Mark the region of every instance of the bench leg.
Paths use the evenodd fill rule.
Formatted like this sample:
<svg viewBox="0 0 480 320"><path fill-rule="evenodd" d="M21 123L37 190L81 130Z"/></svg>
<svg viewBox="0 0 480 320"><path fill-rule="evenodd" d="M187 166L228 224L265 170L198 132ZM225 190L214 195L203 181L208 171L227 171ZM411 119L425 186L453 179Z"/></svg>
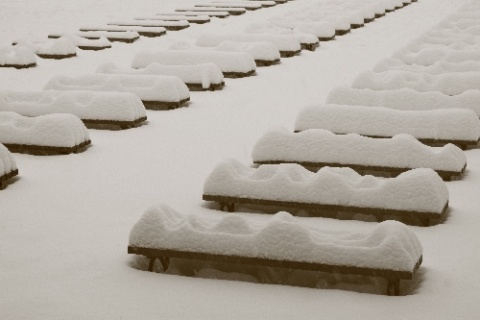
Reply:
<svg viewBox="0 0 480 320"><path fill-rule="evenodd" d="M228 203L223 202L219 203L220 205L220 210L222 210L222 211L226 208L228 212L234 212L234 203Z"/></svg>
<svg viewBox="0 0 480 320"><path fill-rule="evenodd" d="M148 271L152 272L153 271L154 263L155 265L155 261L157 258L155 257L151 257L153 258L150 258Z"/></svg>
<svg viewBox="0 0 480 320"><path fill-rule="evenodd" d="M164 271L168 271L167 270L169 266L169 257L160 257L159 259L161 263L164 270Z"/></svg>
<svg viewBox="0 0 480 320"><path fill-rule="evenodd" d="M398 296L400 293L400 279L387 279L388 282L387 287L387 295L390 296Z"/></svg>

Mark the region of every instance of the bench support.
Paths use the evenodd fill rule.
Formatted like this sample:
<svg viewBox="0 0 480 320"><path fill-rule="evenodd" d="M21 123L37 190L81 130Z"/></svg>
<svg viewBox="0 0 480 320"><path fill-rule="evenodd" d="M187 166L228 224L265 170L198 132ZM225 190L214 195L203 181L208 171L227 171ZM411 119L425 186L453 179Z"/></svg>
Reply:
<svg viewBox="0 0 480 320"><path fill-rule="evenodd" d="M390 296L399 296L400 292L400 279L387 279L388 283L387 284L387 295Z"/></svg>
<svg viewBox="0 0 480 320"><path fill-rule="evenodd" d="M222 211L226 208L228 212L234 212L235 206L236 205L232 202L222 202L218 203L220 204L220 210Z"/></svg>
<svg viewBox="0 0 480 320"><path fill-rule="evenodd" d="M169 257L165 257L161 256L163 257L150 257L149 266L148 271L152 272L156 259L159 259L161 263L164 270L166 272L169 266Z"/></svg>

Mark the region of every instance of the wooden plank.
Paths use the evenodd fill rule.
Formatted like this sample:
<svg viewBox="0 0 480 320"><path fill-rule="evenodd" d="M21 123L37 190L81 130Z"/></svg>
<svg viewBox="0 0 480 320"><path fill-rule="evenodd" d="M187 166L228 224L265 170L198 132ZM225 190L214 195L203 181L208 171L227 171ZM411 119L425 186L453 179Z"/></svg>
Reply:
<svg viewBox="0 0 480 320"><path fill-rule="evenodd" d="M91 144L91 140L87 140L77 145L70 147L65 147L47 146L37 145L15 144L3 143L6 148L10 151L19 153L40 154L49 155L77 153L83 151L87 146Z"/></svg>

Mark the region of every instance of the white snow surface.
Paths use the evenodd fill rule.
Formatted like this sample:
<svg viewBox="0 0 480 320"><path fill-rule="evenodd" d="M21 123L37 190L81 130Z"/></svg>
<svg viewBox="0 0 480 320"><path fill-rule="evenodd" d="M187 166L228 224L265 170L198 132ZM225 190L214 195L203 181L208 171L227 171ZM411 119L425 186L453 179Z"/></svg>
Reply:
<svg viewBox="0 0 480 320"><path fill-rule="evenodd" d="M247 42L269 42L275 45L279 51L301 51L300 41L294 35L282 34L264 34L260 33L256 34L248 33L223 33L225 34L216 33L214 34L204 34L199 36L196 41L196 45L206 47L215 47L219 45L224 41Z"/></svg>
<svg viewBox="0 0 480 320"><path fill-rule="evenodd" d="M459 108L473 110L480 118L480 90L467 90L458 95L450 96L438 91L431 91L421 92L408 88L404 88L389 90L358 89L345 86L341 86L331 90L326 100L328 104L371 106L378 107L383 107L401 110L424 110L447 109L454 109Z"/></svg>
<svg viewBox="0 0 480 320"><path fill-rule="evenodd" d="M206 63L194 65L164 65L157 63L153 63L144 68L136 69L120 67L110 62L100 65L96 71L97 73L116 74L133 74L156 75L167 75L179 77L184 83L189 84L189 83L196 84L200 83L204 89L208 89L213 84L221 84L224 80L223 74L219 68L214 63Z"/></svg>
<svg viewBox="0 0 480 320"><path fill-rule="evenodd" d="M129 246L166 249L246 257L253 257L292 261L321 263L333 265L405 271L412 271L422 255L422 248L419 240L411 229L398 221L384 221L367 233L348 234L327 232L300 224L297 218L286 212L279 212L261 223L256 223L246 217L235 214L226 214L222 216L201 217L195 214L181 214L163 203L149 208L130 231Z"/></svg>
<svg viewBox="0 0 480 320"><path fill-rule="evenodd" d="M171 27L186 27L191 25L188 21L184 20L173 21L169 20L161 21L163 20L133 20L127 21L111 21L108 23L109 25L126 26L148 26L152 27L156 26Z"/></svg>
<svg viewBox="0 0 480 320"><path fill-rule="evenodd" d="M17 166L14 158L10 151L2 144L0 142L0 177L10 173L11 172L17 170Z"/></svg>
<svg viewBox="0 0 480 320"><path fill-rule="evenodd" d="M0 46L0 66L5 65L28 65L36 62L36 56L34 52L31 48L24 46Z"/></svg>
<svg viewBox="0 0 480 320"><path fill-rule="evenodd" d="M360 72L367 70L436 25L470 0L420 0L326 43L313 52L304 51L298 56L267 68L258 68L256 76L242 79L227 79L224 90L212 92L192 92L189 107L164 112L147 110L148 123L138 128L122 131L88 130L94 144L87 152L62 156L37 157L25 154L13 154L21 172L15 182L0 192L0 318L12 320L115 319L203 319L213 320L259 318L267 320L308 320L317 318L382 320L427 319L445 320L478 318L480 307L477 301L480 291L479 267L480 263L478 230L480 225L480 153L478 149L465 150L469 170L461 180L447 183L450 201L448 219L443 223L429 228L409 226L423 244L424 259L414 282L402 281L402 289L415 288L408 296L392 297L357 292L381 293L385 290L384 282L378 288L368 279L320 278L321 284L330 290L262 284L263 276L249 276L246 282L217 280L220 274L226 279L245 279L238 273L233 274L210 269L199 271L198 275L207 274L208 279L173 276L145 272L149 263L126 254L129 232L145 210L153 203L166 202L180 212L190 212L202 217L225 214L208 208L201 199L203 183L215 164L226 158L235 158L249 164L253 146L260 136L273 126L280 125L293 130L294 119L305 106L322 103L333 88L349 85ZM136 52L166 50L172 42L183 41L193 44L198 34L213 32L241 32L249 25L267 21L271 16L286 14L317 1L295 0L277 6L223 19L213 18L210 23L198 25L158 38L143 37L131 44L112 42L112 48L100 51L78 50L78 58L59 60L37 59L37 67L20 70L9 68L0 68L0 87L4 90L41 91L48 79L58 75L76 76L93 72L103 63L112 62L120 66L129 66ZM51 31L75 32L83 25L96 25L162 12L173 12L177 7L195 5L197 0L144 0L140 2L127 0L70 0L22 1L4 0L0 6L0 46L21 38L46 38ZM300 224L334 232L367 233L373 230L377 223L319 218L300 218ZM240 216L259 222L267 220L268 215L236 212ZM366 8L367 1L354 1Z"/></svg>
<svg viewBox="0 0 480 320"><path fill-rule="evenodd" d="M39 91L12 91L4 90L0 92L0 111L9 111L18 113L25 116L33 117L47 114L58 113L68 113L73 114L82 119L101 120L132 121L146 116L146 112L142 102L135 94L126 92L108 92L86 91L57 91L53 90Z"/></svg>
<svg viewBox="0 0 480 320"><path fill-rule="evenodd" d="M441 214L449 199L447 186L436 172L431 169L425 168L412 169L401 174L397 177L388 179L375 177L369 175L361 176L351 168L343 167L323 167L317 172L312 172L297 164L287 163L275 165L262 165L257 168L247 167L237 160L229 159L218 164L206 179L203 191L204 195L228 196L241 198L297 202L327 205L336 205L367 208L389 209L422 212L428 212Z"/></svg>
<svg viewBox="0 0 480 320"><path fill-rule="evenodd" d="M478 117L473 111L464 109L413 110L399 110L380 107L372 107L326 104L307 107L300 111L295 122L295 131L303 131L309 129L323 129L338 133L357 133L362 135L382 137L390 137L402 133L407 133L418 139L433 139L477 141L480 137L480 121Z"/></svg>
<svg viewBox="0 0 480 320"><path fill-rule="evenodd" d="M76 48L77 48L75 44L72 40L65 37L61 37L63 38L49 40L41 43L32 42L27 40L21 40L15 43L18 46L26 46L33 50L36 54L53 55L67 55L76 54Z"/></svg>
<svg viewBox="0 0 480 320"><path fill-rule="evenodd" d="M273 26L269 26L268 24L264 23L258 23L256 24L252 24L246 27L244 31L247 33L254 33L254 34L258 33L263 34L261 33L272 34L281 34L294 35L298 40L302 44L318 44L319 42L318 38L314 35L309 33L305 33L297 32L291 29L277 27Z"/></svg>
<svg viewBox="0 0 480 320"><path fill-rule="evenodd" d="M135 94L143 101L151 101L174 102L180 101L189 97L189 91L185 84L177 77L173 76L153 75L135 75L113 74L105 74L95 73L76 77L64 76L56 76L49 80L43 89L48 90L75 90L98 91L130 92Z"/></svg>
<svg viewBox="0 0 480 320"><path fill-rule="evenodd" d="M460 172L466 165L466 157L463 151L451 143L440 148L426 146L408 134L400 134L391 138L383 139L370 138L355 134L337 135L325 130L315 129L294 133L284 128L277 128L266 132L257 142L252 150L252 158L254 162L271 161L298 162L309 162L373 166L399 168L430 168L436 170L442 170Z"/></svg>
<svg viewBox="0 0 480 320"><path fill-rule="evenodd" d="M439 91L448 95L457 95L466 91L480 88L480 74L473 72L446 73L438 75L432 75L414 72L395 70L391 70L383 72L378 72L366 71L360 74L352 83L352 87L362 89L367 88L377 90L388 90L404 88L411 88L421 92L430 91Z"/></svg>
<svg viewBox="0 0 480 320"><path fill-rule="evenodd" d="M86 141L90 140L89 133L81 120L77 117L71 114L51 114L34 117L26 117L14 112L0 112L0 143L7 144L15 144L39 146L62 147L74 147Z"/></svg>
<svg viewBox="0 0 480 320"><path fill-rule="evenodd" d="M256 70L256 65L254 59L250 54L242 52L213 51L195 50L166 50L154 53L142 52L136 54L131 64L132 68L142 68L146 67L152 63L157 63L171 65L191 65L207 63L214 63L224 72L240 72L244 73Z"/></svg>
<svg viewBox="0 0 480 320"><path fill-rule="evenodd" d="M429 65L407 64L402 61L403 60L392 58L388 58L378 63L373 69L374 72L382 72L390 70L399 70L404 71L415 72L432 75L440 75L445 73L468 72L480 72L480 61L470 60L459 62L457 63L453 62L437 61L434 63Z"/></svg>

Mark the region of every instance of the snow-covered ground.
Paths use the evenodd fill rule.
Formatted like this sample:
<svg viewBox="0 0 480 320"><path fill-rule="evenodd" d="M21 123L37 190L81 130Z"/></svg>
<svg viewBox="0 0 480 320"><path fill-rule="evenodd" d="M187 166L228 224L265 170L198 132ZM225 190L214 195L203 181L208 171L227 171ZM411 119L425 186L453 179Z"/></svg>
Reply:
<svg viewBox="0 0 480 320"><path fill-rule="evenodd" d="M369 70L465 4L467 0L420 0L331 42L322 42L315 52L303 51L299 56L281 59L281 63L270 67L259 67L255 76L239 79L226 79L224 90L211 92L190 92L191 101L187 107L169 111L147 111L148 123L140 127L121 131L89 130L92 146L82 153L62 156L13 155L19 170L19 178L0 192L0 319L292 319L479 319L480 313L479 236L480 149L467 150L467 170L462 180L447 183L449 194L449 218L442 224L430 227L411 227L423 246L424 261L419 271L416 289L407 296L394 297L334 289L348 287L348 283L329 282L330 290L253 283L249 281L228 281L166 275L138 270L138 259L127 254L129 232L150 205L164 202L181 212L203 215L224 215L201 200L204 180L221 160L232 158L249 164L253 145L270 127L280 125L292 130L297 113L306 106L323 103L331 90L338 86L349 86L361 72ZM200 3L200 0L131 1L127 0L42 0L36 1L2 0L0 14L0 45L22 38L45 38L51 32L75 32L80 26L105 24L110 21L130 19ZM112 62L121 67L129 67L134 56L141 51L156 52L182 40L193 45L199 34L221 31L240 32L250 24L262 22L274 15L288 12L314 0L295 0L285 4L224 19L213 18L211 22L203 25L192 24L189 28L158 38L142 38L132 44L114 42L111 49L96 52L77 50L77 57L57 61L37 58L37 67L29 69L0 68L0 87L4 90L41 90L52 76L65 74L76 76L94 72L103 63ZM377 223L316 218L299 218L301 223L339 232L371 232ZM267 216L247 213L251 219L264 220ZM212 272L203 272L202 276L208 278Z"/></svg>

